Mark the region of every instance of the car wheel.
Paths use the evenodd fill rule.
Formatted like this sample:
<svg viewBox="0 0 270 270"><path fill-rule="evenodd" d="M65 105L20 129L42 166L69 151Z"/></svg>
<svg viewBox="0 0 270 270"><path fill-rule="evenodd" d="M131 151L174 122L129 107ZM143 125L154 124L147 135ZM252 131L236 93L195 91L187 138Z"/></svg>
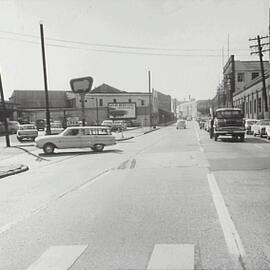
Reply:
<svg viewBox="0 0 270 270"><path fill-rule="evenodd" d="M267 137L267 140L270 140L270 136L267 135L266 139Z"/></svg>
<svg viewBox="0 0 270 270"><path fill-rule="evenodd" d="M52 154L54 151L55 147L56 146L51 143L47 143L43 146L43 150L45 154Z"/></svg>
<svg viewBox="0 0 270 270"><path fill-rule="evenodd" d="M244 134L242 135L240 135L240 141L243 142L244 142L245 137Z"/></svg>
<svg viewBox="0 0 270 270"><path fill-rule="evenodd" d="M216 134L214 134L214 140L217 141L218 137L218 135Z"/></svg>
<svg viewBox="0 0 270 270"><path fill-rule="evenodd" d="M96 144L95 146L94 144L94 151L97 152L102 152L104 148L104 145L100 144Z"/></svg>

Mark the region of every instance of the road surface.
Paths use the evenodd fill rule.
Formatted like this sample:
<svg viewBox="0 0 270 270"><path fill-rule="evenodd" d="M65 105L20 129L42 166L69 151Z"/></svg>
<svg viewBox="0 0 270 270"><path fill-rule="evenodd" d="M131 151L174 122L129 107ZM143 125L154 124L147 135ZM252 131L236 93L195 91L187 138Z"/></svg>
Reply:
<svg viewBox="0 0 270 270"><path fill-rule="evenodd" d="M155 132L109 147L103 153L95 153L87 149L77 149L58 151L53 155L45 155L39 150L30 147L32 155L24 153L16 157L16 161L24 161L29 164L30 170L22 174L12 176L0 181L0 269L6 270L69 269L75 270L88 269L223 269L270 269L270 235L269 231L270 217L270 162L270 145L267 141L249 136L244 143L227 140L210 141L208 132L199 129L197 123L189 121L187 129L176 130L175 125L163 128ZM14 161L10 156L7 160Z"/></svg>

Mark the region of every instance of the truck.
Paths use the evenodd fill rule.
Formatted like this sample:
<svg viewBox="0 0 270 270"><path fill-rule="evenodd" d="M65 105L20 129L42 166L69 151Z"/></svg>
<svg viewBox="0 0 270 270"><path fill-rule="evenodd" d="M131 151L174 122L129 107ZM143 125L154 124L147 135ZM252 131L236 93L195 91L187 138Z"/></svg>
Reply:
<svg viewBox="0 0 270 270"><path fill-rule="evenodd" d="M221 136L231 136L234 140L238 139L243 142L245 138L245 122L240 108L221 108L217 109L214 115L213 130L213 136L215 141L217 141L218 137Z"/></svg>

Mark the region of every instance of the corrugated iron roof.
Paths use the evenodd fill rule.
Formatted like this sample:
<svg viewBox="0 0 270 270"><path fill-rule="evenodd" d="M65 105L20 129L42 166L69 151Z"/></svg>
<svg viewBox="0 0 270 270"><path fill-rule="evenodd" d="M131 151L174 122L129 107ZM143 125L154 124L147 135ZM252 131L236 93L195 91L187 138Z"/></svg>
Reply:
<svg viewBox="0 0 270 270"><path fill-rule="evenodd" d="M46 105L45 100L45 91L39 90L14 90L12 95L10 99L12 101L18 105L18 107L39 108L45 108ZM52 108L61 108L68 107L67 96L66 98L66 93L65 91L57 90L50 90L48 91L49 101L49 106Z"/></svg>
<svg viewBox="0 0 270 270"><path fill-rule="evenodd" d="M261 69L260 65L260 61L235 61L235 70L238 71L260 71ZM265 70L265 71L270 70L270 65L268 61L263 61L264 66Z"/></svg>

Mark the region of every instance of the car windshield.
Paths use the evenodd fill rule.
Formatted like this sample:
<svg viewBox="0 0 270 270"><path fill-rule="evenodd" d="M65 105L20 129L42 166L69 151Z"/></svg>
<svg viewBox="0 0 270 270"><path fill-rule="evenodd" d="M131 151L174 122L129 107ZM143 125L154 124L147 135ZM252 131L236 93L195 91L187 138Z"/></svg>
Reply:
<svg viewBox="0 0 270 270"><path fill-rule="evenodd" d="M249 120L245 122L248 123L246 124L252 125L256 123L258 121L253 120Z"/></svg>
<svg viewBox="0 0 270 270"><path fill-rule="evenodd" d="M23 130L27 130L32 129L30 130L35 129L35 126L31 125L26 125L24 126L20 126L20 129Z"/></svg>
<svg viewBox="0 0 270 270"><path fill-rule="evenodd" d="M241 111L235 110L227 110L225 111L217 111L216 113L216 117L219 119L225 119L223 118L230 119L232 118L237 119L242 118Z"/></svg>

